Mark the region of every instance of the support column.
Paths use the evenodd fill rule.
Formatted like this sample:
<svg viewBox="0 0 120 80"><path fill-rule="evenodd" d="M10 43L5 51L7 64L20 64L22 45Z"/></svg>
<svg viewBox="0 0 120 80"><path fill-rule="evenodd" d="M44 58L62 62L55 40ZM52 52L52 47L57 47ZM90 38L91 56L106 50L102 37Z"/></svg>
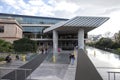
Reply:
<svg viewBox="0 0 120 80"><path fill-rule="evenodd" d="M58 34L56 30L53 30L53 62L56 62L56 56L58 52Z"/></svg>
<svg viewBox="0 0 120 80"><path fill-rule="evenodd" d="M78 49L84 49L84 29L79 29L78 32Z"/></svg>
<svg viewBox="0 0 120 80"><path fill-rule="evenodd" d="M34 37L36 40L37 36L37 33L34 33Z"/></svg>

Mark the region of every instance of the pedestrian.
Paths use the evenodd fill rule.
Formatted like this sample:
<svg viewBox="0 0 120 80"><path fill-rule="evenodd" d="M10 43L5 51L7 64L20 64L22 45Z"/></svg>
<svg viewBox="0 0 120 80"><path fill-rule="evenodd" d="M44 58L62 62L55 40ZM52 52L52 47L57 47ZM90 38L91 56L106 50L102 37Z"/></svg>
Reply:
<svg viewBox="0 0 120 80"><path fill-rule="evenodd" d="M44 47L43 52L43 54L46 54L46 49Z"/></svg>
<svg viewBox="0 0 120 80"><path fill-rule="evenodd" d="M48 53L48 49L46 47L45 49L46 55Z"/></svg>
<svg viewBox="0 0 120 80"><path fill-rule="evenodd" d="M75 57L73 53L71 54L70 55L70 64L74 65L74 63Z"/></svg>
<svg viewBox="0 0 120 80"><path fill-rule="evenodd" d="M71 62L71 52L69 55L69 59Z"/></svg>
<svg viewBox="0 0 120 80"><path fill-rule="evenodd" d="M12 59L11 60L11 56L10 53L7 57L6 55L5 61L8 63L10 63Z"/></svg>
<svg viewBox="0 0 120 80"><path fill-rule="evenodd" d="M41 51L42 55L44 53L44 49L42 47Z"/></svg>
<svg viewBox="0 0 120 80"><path fill-rule="evenodd" d="M19 55L17 53L16 58L16 60L19 60Z"/></svg>

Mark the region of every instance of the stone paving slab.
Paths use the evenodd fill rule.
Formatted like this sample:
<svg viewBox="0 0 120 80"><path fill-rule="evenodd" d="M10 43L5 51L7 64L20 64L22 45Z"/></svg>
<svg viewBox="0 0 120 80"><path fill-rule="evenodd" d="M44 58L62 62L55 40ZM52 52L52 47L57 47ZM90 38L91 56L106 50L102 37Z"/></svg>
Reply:
<svg viewBox="0 0 120 80"><path fill-rule="evenodd" d="M41 64L42 65L38 67L31 75L31 79L35 79L44 80L53 80L54 77L54 80L62 80L64 77L68 67L68 64L62 64L48 63L44 62ZM29 77L28 76L28 78L29 78Z"/></svg>

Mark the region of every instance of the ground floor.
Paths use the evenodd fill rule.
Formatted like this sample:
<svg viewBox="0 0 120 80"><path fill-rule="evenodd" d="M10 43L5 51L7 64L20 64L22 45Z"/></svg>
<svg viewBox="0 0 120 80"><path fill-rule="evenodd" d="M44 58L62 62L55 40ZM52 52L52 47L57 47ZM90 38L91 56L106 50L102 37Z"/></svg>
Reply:
<svg viewBox="0 0 120 80"><path fill-rule="evenodd" d="M77 47L78 42L77 39L72 40L71 38L71 40L69 39L67 40L58 40L58 48L61 48L63 50L73 50L76 45ZM53 41L51 40L46 40L44 41L37 41L37 45L40 47L46 47L44 48L48 47L52 47L53 45Z"/></svg>

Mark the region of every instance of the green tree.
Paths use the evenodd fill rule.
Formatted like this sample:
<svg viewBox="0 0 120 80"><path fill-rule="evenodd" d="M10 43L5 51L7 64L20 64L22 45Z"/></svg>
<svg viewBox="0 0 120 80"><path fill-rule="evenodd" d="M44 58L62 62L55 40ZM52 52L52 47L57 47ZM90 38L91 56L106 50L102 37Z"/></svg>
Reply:
<svg viewBox="0 0 120 80"><path fill-rule="evenodd" d="M115 40L119 45L120 43L120 30L119 32L115 34Z"/></svg>
<svg viewBox="0 0 120 80"><path fill-rule="evenodd" d="M37 50L37 46L36 42L27 38L22 38L22 39L14 41L13 43L15 51L18 52L35 52Z"/></svg>
<svg viewBox="0 0 120 80"><path fill-rule="evenodd" d="M12 52L13 50L13 45L11 43L0 39L0 52Z"/></svg>
<svg viewBox="0 0 120 80"><path fill-rule="evenodd" d="M115 41L112 47L114 48L112 49L115 49L120 48L120 30L117 34L116 32L114 36L115 40Z"/></svg>
<svg viewBox="0 0 120 80"><path fill-rule="evenodd" d="M111 48L113 44L113 41L109 38L102 38L95 44L99 47L107 48Z"/></svg>

